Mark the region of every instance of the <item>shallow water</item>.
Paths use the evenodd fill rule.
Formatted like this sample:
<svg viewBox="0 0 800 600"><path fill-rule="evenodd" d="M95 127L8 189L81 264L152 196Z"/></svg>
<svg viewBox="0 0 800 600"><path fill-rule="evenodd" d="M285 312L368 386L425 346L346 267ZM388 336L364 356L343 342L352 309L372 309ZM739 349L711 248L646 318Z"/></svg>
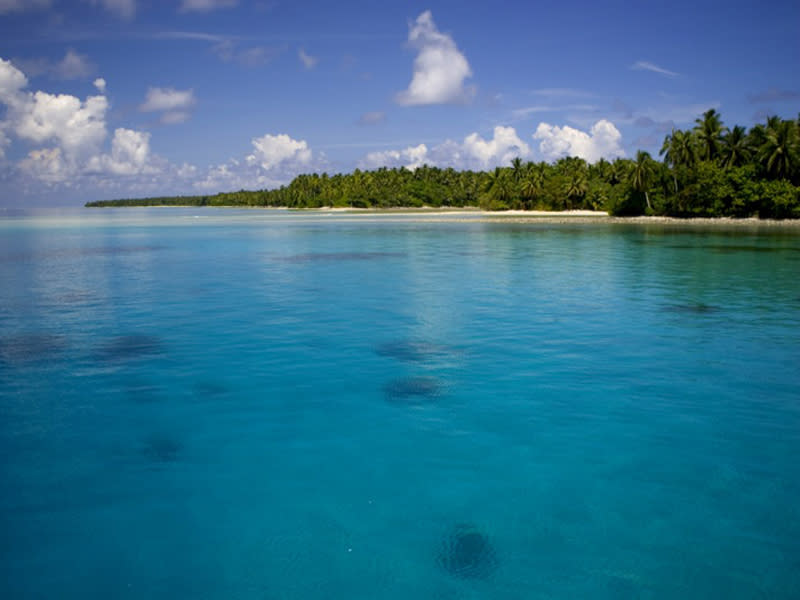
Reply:
<svg viewBox="0 0 800 600"><path fill-rule="evenodd" d="M258 211L178 209L123 209L0 216L0 596L4 598L603 598L800 598L800 276L800 234L779 228L687 228L657 225L485 223L469 217L434 223L415 216L363 217Z"/></svg>

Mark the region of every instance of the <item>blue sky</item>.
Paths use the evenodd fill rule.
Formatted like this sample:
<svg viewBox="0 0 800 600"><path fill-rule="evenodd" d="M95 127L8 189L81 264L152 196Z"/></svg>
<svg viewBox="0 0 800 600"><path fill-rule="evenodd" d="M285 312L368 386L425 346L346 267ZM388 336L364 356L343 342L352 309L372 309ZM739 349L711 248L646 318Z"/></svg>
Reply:
<svg viewBox="0 0 800 600"><path fill-rule="evenodd" d="M87 200L167 194L194 194L278 186L302 171L348 172L357 167L438 165L478 169L504 164L517 154L529 160L552 160L569 153L591 160L630 156L640 147L656 155L666 133L673 127L687 128L707 108L718 108L726 124L750 126L771 114L793 119L800 112L799 45L800 5L796 1L750 2L619 2L435 1L421 2L234 0L0 0L0 206L77 205Z"/></svg>

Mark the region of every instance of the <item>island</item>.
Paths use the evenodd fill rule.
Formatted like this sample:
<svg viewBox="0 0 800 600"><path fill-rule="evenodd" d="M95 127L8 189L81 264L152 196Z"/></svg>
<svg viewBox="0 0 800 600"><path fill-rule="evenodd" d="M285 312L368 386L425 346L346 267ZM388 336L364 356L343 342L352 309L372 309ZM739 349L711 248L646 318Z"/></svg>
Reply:
<svg viewBox="0 0 800 600"><path fill-rule="evenodd" d="M748 130L742 126L725 127L718 112L711 108L696 120L693 130L673 129L664 139L658 162L647 151L637 151L634 158L601 159L592 165L581 157L569 156L553 162L525 162L517 156L508 166L486 171L458 170L425 165L413 170L405 168L385 168L341 174L314 173L299 175L287 185L268 190L226 192L213 195L172 196L87 202L86 207L177 206L248 207L386 209L402 207L420 208L475 207L490 211L601 211L613 216L716 217L774 219L800 219L800 114L796 121L772 117Z"/></svg>

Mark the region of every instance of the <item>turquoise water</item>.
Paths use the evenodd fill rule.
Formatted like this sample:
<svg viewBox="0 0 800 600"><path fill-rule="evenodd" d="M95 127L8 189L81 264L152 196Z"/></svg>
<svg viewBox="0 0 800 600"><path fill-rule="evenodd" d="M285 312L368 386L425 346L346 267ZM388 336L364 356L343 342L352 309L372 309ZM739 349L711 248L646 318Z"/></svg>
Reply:
<svg viewBox="0 0 800 600"><path fill-rule="evenodd" d="M252 211L144 210L126 209L0 216L0 598L410 598L798 598L800 589L800 229L758 228L706 229L658 225L493 224L470 218L432 222L412 216L368 217Z"/></svg>

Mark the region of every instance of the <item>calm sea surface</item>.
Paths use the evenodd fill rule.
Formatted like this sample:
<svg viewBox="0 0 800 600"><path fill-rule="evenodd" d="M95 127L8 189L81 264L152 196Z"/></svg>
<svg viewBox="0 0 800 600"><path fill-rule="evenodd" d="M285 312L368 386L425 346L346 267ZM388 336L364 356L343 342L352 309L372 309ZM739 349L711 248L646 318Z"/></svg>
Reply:
<svg viewBox="0 0 800 600"><path fill-rule="evenodd" d="M414 216L361 217L289 212L181 209L82 210L60 213L0 213L0 598L263 599L800 598L800 229L581 224L490 224L471 218L429 222Z"/></svg>

